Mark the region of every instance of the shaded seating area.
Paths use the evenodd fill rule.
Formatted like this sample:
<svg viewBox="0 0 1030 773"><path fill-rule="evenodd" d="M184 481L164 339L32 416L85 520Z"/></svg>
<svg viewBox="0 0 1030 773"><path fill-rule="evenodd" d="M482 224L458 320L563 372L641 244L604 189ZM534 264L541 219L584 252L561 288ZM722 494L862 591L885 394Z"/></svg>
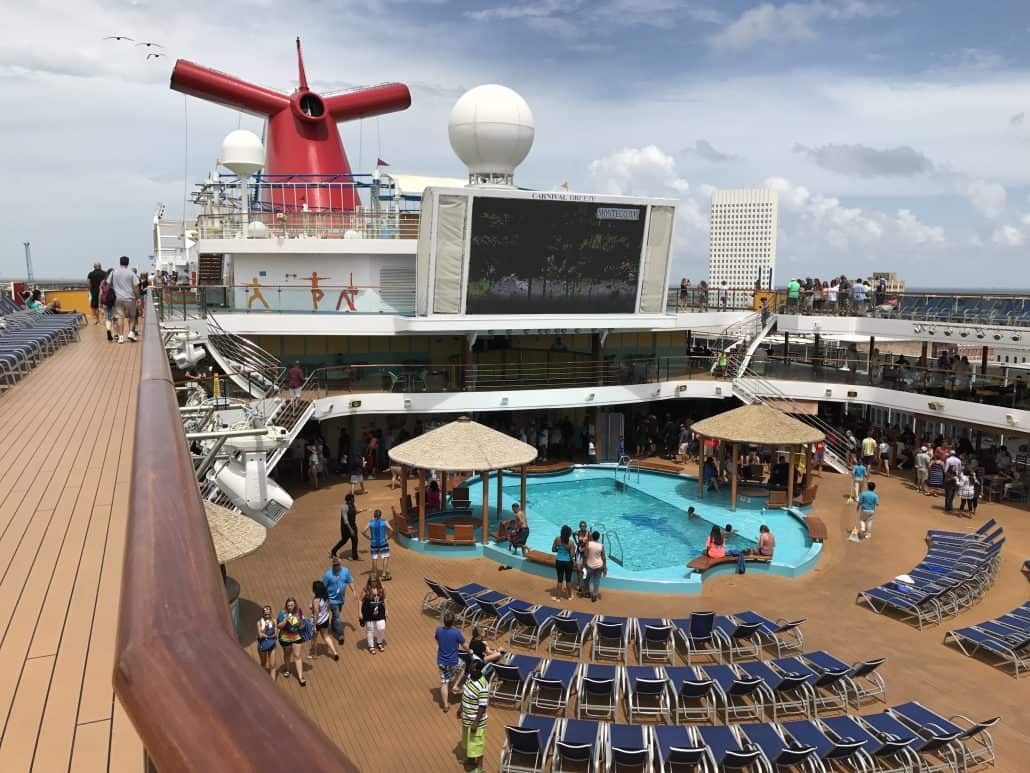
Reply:
<svg viewBox="0 0 1030 773"><path fill-rule="evenodd" d="M536 448L465 417L456 420L390 449L389 456L392 464L401 466L401 514L405 519L411 517L408 484L409 469L417 470L418 490L418 539L425 541L427 537L427 506L428 472L433 470L442 475L441 501L447 501L447 476L451 473L478 473L482 479L481 540L485 545L489 540L490 473L496 471L497 511L501 510L503 494L503 469L519 469L521 482L521 503L525 507L526 491L526 468L537 456ZM448 534L445 526L442 532L437 524L431 524L432 530L428 540L438 544L475 544L474 534L470 543L464 524L454 523L454 534ZM455 489L452 505L471 508L467 488ZM457 495L462 490L465 496Z"/></svg>
<svg viewBox="0 0 1030 773"><path fill-rule="evenodd" d="M772 465L767 485L770 492L769 506L774 506L772 495L777 488L785 492L784 507L791 507L797 504L812 504L818 488L808 486L808 477L812 467L811 446L826 439L821 431L783 412L763 404L753 404L740 407L694 423L692 427L699 445L714 465L719 479L728 478L730 489L730 506L735 510L741 481L753 486L760 483L763 474L758 465L748 465L746 471L741 464L741 449L749 447L786 449L780 460ZM702 472L698 479L699 497L703 497L706 489L711 486L712 474ZM799 469L803 471L801 478L802 500L795 501L795 485ZM718 441L718 445L706 444L706 439Z"/></svg>
<svg viewBox="0 0 1030 773"><path fill-rule="evenodd" d="M889 612L903 620L914 622L920 630L925 625L940 625L945 616L955 616L983 597L996 578L1004 539L1002 527L985 534L985 526L971 534L932 532L927 533L928 550L921 562L906 574L901 575L874 588L859 592L856 602L865 605L879 614Z"/></svg>

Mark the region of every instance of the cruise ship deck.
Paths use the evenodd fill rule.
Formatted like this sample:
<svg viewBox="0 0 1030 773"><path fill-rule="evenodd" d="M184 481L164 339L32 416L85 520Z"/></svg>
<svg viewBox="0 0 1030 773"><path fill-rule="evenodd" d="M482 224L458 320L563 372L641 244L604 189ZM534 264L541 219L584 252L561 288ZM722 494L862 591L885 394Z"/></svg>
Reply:
<svg viewBox="0 0 1030 773"><path fill-rule="evenodd" d="M4 718L0 769L8 771L142 771L145 757L141 740L112 690L120 591L133 476L153 473L131 468L142 345L110 345L99 328L90 326L80 342L64 348L0 398L0 418L10 442L4 453L3 504L0 513L0 603L9 621L0 637L4 673L0 680L0 703ZM561 606L601 614L683 617L695 609L731 613L751 608L770 617L805 618L805 651L823 649L848 662L885 655L889 706L916 699L940 713L1003 718L993 731L999 772L1024 770L1027 713L1023 680L941 643L944 631L988 619L1024 602L1029 594L1020 566L1030 555L1030 520L1025 507L985 501L973 522L943 514L940 502L912 492L905 477L877 478L883 503L872 540L856 544L845 540L855 515L846 498L846 478L825 472L816 511L829 530L820 566L801 578L789 579L755 573L713 577L697 597L607 591L596 605L580 599ZM500 573L494 561L419 554L394 545L391 569L395 578L386 584L389 615L386 652L370 655L365 649L353 592L343 612L348 634L338 663L325 656L305 661L308 686L280 677L271 695L283 702L274 712L310 717L332 741L358 770L460 770L457 713L440 711L433 631L438 621L420 610L426 576L454 586L474 581L536 603L551 604L551 581L514 570ZM308 605L311 583L327 569L327 550L338 538L338 507L350 486L335 476L318 491L293 482L296 504L259 551L226 567L242 586L240 643L254 662L253 674L227 672L206 687L167 684L170 698L195 695L191 720L218 722L240 700L234 690L261 680L253 631L261 604L278 609L289 595ZM924 554L927 528L970 529L993 517L1004 527L1007 540L997 581L978 605L923 631L855 605L855 593L906 571ZM516 711L491 706L485 765L495 771L506 725L518 719ZM396 506L398 492L379 479L358 500L362 527L373 508ZM198 770L236 770L233 759L215 751L186 750ZM364 539L358 562L345 561L362 585L371 566ZM157 724L174 717L155 702L134 718ZM173 649L187 663L198 643ZM261 706L237 707L240 713L260 717ZM204 702L199 697L220 691L221 700ZM193 569L215 575L218 569L198 564Z"/></svg>
<svg viewBox="0 0 1030 773"><path fill-rule="evenodd" d="M0 426L7 440L0 457L0 616L6 621L0 631L0 729L0 769L6 771L141 771L144 763L143 745L113 693L112 678L132 468L132 453L142 345L113 345L105 339L103 327L91 326L81 331L81 341L63 347L0 397Z"/></svg>

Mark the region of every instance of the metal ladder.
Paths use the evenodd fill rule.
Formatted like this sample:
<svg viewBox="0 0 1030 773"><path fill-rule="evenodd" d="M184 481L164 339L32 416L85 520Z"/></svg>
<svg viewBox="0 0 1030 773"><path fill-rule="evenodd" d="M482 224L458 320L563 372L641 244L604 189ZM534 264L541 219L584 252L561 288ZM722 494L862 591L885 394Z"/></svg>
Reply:
<svg viewBox="0 0 1030 773"><path fill-rule="evenodd" d="M621 566L624 566L624 552L622 544L617 531L613 530L608 530L604 523L593 525L592 529L601 533L601 543L604 548L606 557Z"/></svg>
<svg viewBox="0 0 1030 773"><path fill-rule="evenodd" d="M630 459L630 457L624 455L619 458L614 471L615 477L615 482L619 484L619 475L620 469L623 473L623 477L621 483L624 485L628 483L630 473L636 470L636 482L640 483L640 465L638 461Z"/></svg>

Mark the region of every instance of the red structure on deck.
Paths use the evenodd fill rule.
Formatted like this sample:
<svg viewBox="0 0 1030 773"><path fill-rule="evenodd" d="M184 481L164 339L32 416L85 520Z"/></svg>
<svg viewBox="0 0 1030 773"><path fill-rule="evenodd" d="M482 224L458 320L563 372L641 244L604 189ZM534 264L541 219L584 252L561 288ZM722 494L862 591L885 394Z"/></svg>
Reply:
<svg viewBox="0 0 1030 773"><path fill-rule="evenodd" d="M177 60L169 83L173 90L267 118L265 175L310 175L297 181L310 184L298 188L297 197L290 196L288 201L274 201L276 197L286 197L273 188L271 204L277 209L302 208L305 203L310 210L352 211L360 206L356 188L338 185L321 188L315 183L334 181L339 183L339 175L349 175L351 170L336 124L342 122L404 110L410 106L411 98L408 86L398 83L385 84L324 98L308 88L299 39L297 45L299 87L291 96L259 86L185 60Z"/></svg>

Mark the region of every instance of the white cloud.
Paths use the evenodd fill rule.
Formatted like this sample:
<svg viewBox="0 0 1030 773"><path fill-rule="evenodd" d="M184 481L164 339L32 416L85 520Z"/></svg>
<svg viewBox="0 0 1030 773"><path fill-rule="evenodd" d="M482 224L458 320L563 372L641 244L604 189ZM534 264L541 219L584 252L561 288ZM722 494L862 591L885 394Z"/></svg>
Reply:
<svg viewBox="0 0 1030 773"><path fill-rule="evenodd" d="M736 50L749 48L759 43L785 44L815 39L817 35L817 26L820 22L890 15L892 11L886 6L861 0L814 0L810 2L791 2L780 5L765 2L748 10L713 36L710 41L717 48Z"/></svg>
<svg viewBox="0 0 1030 773"><path fill-rule="evenodd" d="M995 244L1006 247L1019 247L1023 246L1025 239L1024 234L1018 229L1010 225L1004 225L997 228L993 233L992 240Z"/></svg>
<svg viewBox="0 0 1030 773"><path fill-rule="evenodd" d="M1005 213L1007 205L1007 196L1006 189L998 183L977 179L966 182L962 186L962 191L973 206L980 214L989 219L996 219Z"/></svg>

